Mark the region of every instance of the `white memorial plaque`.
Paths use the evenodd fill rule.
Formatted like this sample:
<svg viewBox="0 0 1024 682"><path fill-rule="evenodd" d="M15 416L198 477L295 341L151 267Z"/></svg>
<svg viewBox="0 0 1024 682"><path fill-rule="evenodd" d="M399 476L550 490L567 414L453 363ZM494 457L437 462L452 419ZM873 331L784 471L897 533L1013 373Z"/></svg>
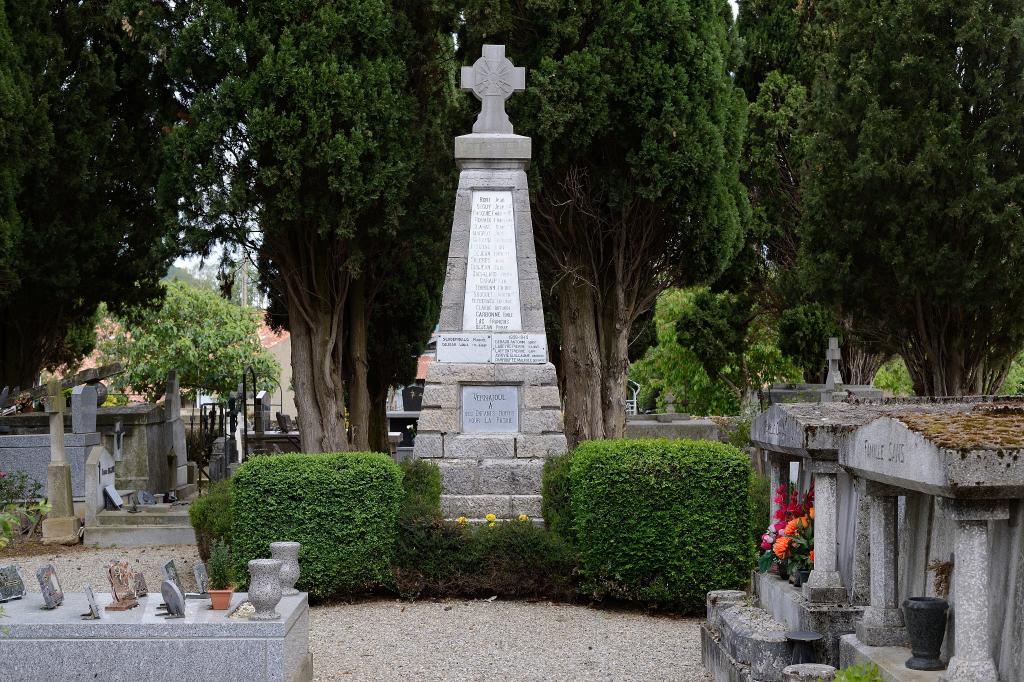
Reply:
<svg viewBox="0 0 1024 682"><path fill-rule="evenodd" d="M492 362L500 364L539 364L547 362L546 334L494 334L492 341Z"/></svg>
<svg viewBox="0 0 1024 682"><path fill-rule="evenodd" d="M464 306L463 330L521 331L521 317L513 203L512 191L473 191Z"/></svg>
<svg viewBox="0 0 1024 682"><path fill-rule="evenodd" d="M437 361L444 363L489 363L491 358L491 335L486 333L473 333L457 334L447 333L437 335Z"/></svg>
<svg viewBox="0 0 1024 682"><path fill-rule="evenodd" d="M462 387L462 433L514 433L519 431L519 390L517 386L487 386L474 385Z"/></svg>

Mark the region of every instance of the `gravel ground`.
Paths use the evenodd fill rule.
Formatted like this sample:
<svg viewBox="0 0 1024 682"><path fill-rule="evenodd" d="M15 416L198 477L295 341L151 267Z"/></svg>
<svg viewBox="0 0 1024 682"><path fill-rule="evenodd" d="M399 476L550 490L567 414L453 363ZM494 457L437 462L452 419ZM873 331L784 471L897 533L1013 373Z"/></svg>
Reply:
<svg viewBox="0 0 1024 682"><path fill-rule="evenodd" d="M409 602L385 599L320 606L311 609L311 644L315 680L676 680L682 682L705 682L711 680L700 664L699 620L646 615L642 612L594 609L582 606L512 601L461 600ZM34 577L37 567L52 562L65 591L79 591L90 582L96 591L108 591L105 564L115 558L127 558L143 571L151 589L160 584L162 564L173 558L186 589L193 589L192 566L198 559L195 547L174 545L116 549L47 548L29 556L0 556L0 563L15 562L21 566L29 590L39 591Z"/></svg>

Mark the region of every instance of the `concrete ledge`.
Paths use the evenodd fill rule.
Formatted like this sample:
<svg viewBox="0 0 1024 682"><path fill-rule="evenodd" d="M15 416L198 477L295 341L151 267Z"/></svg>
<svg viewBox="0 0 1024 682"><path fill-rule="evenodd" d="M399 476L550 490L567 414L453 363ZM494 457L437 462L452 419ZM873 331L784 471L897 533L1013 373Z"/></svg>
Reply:
<svg viewBox="0 0 1024 682"><path fill-rule="evenodd" d="M94 547L116 547L162 545L195 545L196 539L194 529L189 525L143 525L133 524L113 525L105 524L85 527L84 545Z"/></svg>
<svg viewBox="0 0 1024 682"><path fill-rule="evenodd" d="M720 440L720 429L716 423L708 419L698 419L664 422L656 420L639 420L634 417L629 417L625 423L624 436L628 438L657 438L699 440Z"/></svg>
<svg viewBox="0 0 1024 682"><path fill-rule="evenodd" d="M711 675L715 682L752 682L749 667L738 662L729 655L716 633L705 623L700 625L701 641L701 656L703 666Z"/></svg>
<svg viewBox="0 0 1024 682"><path fill-rule="evenodd" d="M724 648L735 661L749 667L752 680L781 680L782 670L792 662L792 648L786 637L786 628L763 609L745 606L734 606L721 612L719 619L720 624L719 635Z"/></svg>
<svg viewBox="0 0 1024 682"><path fill-rule="evenodd" d="M462 495L479 494L535 494L540 490L543 460L505 459L441 459L438 463L440 470L443 490L450 494Z"/></svg>
<svg viewBox="0 0 1024 682"><path fill-rule="evenodd" d="M140 600L140 606L129 611L107 612L104 607L112 601L109 594L95 595L102 617L98 620L81 620L78 615L88 611L84 593L66 593L63 605L51 611L43 610L39 593L29 593L25 598L3 604L8 616L4 619L5 635L0 640L0 660L4 661L4 679L16 682L47 680L107 680L113 682L134 682L158 671L160 680L217 680L273 682L301 682L312 679L312 665L309 650L309 610L305 593L283 598L277 609L283 618L276 621L231 620L225 616L230 611L211 611L206 600L187 600L185 618L169 620L155 614L162 597L152 593ZM232 608L246 600L247 593L233 595Z"/></svg>
<svg viewBox="0 0 1024 682"><path fill-rule="evenodd" d="M870 647L860 642L854 634L842 636L840 642L840 669L856 665L877 665L884 682L940 682L945 671L919 671L906 668L905 663L911 656L910 650L902 647Z"/></svg>

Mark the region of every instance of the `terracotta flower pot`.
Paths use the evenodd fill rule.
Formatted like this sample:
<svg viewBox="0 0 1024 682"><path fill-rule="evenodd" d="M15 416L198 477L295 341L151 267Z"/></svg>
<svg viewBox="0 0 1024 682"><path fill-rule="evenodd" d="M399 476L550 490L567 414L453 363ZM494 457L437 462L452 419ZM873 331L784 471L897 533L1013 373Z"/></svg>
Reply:
<svg viewBox="0 0 1024 682"><path fill-rule="evenodd" d="M214 610L227 610L230 605L231 598L234 592L233 588L220 590L210 589L207 590L211 601L211 608Z"/></svg>

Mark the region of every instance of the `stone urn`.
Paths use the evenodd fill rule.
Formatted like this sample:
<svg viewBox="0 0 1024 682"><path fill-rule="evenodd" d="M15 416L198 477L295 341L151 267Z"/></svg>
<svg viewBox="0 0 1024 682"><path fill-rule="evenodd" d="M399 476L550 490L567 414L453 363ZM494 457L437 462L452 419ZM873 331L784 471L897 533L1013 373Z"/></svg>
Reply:
<svg viewBox="0 0 1024 682"><path fill-rule="evenodd" d="M948 602L944 599L933 597L912 597L903 602L908 640L911 648L912 657L906 661L906 667L910 669L932 671L946 668L940 657L947 621Z"/></svg>
<svg viewBox="0 0 1024 682"><path fill-rule="evenodd" d="M295 542L282 541L270 543L271 557L282 562L280 574L282 594L288 596L298 594L298 590L294 587L300 575L300 567L298 561L298 555L301 543Z"/></svg>
<svg viewBox="0 0 1024 682"><path fill-rule="evenodd" d="M281 577L282 562L277 559L256 559L248 562L250 581L248 597L256 611L249 620L274 620L281 617L275 608L282 598Z"/></svg>

